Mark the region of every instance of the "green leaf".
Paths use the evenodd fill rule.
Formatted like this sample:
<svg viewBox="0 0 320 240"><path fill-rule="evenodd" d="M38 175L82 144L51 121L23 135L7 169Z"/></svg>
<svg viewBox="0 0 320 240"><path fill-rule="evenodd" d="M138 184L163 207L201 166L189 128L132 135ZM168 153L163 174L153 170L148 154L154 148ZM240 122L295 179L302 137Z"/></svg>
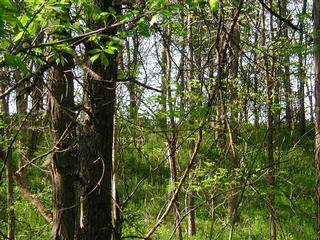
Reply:
<svg viewBox="0 0 320 240"><path fill-rule="evenodd" d="M13 41L16 42L18 41L23 37L24 33L23 31L21 32L20 32L14 37Z"/></svg>
<svg viewBox="0 0 320 240"><path fill-rule="evenodd" d="M101 51L101 49L96 48L94 49L93 49L87 52L90 54L94 54L102 52Z"/></svg>
<svg viewBox="0 0 320 240"><path fill-rule="evenodd" d="M113 49L109 48L105 49L104 48L104 52L110 54L114 54L115 52Z"/></svg>
<svg viewBox="0 0 320 240"><path fill-rule="evenodd" d="M12 10L16 10L16 6L14 4L11 0L0 0L0 8L3 7L1 8Z"/></svg>
<svg viewBox="0 0 320 240"><path fill-rule="evenodd" d="M217 8L219 4L219 0L209 0L209 4L212 11L213 11Z"/></svg>
<svg viewBox="0 0 320 240"><path fill-rule="evenodd" d="M103 63L105 67L108 67L109 65L109 61L105 54L101 54L101 62Z"/></svg>
<svg viewBox="0 0 320 240"><path fill-rule="evenodd" d="M14 55L6 54L5 53L4 58L6 63L10 66L14 68L19 68L24 75L28 73L28 70L25 63L22 61L20 57Z"/></svg>
<svg viewBox="0 0 320 240"><path fill-rule="evenodd" d="M93 64L100 56L100 53L93 55L90 59Z"/></svg>
<svg viewBox="0 0 320 240"><path fill-rule="evenodd" d="M128 20L129 20L132 15L131 11L130 13L124 14L122 17L121 15L120 22L124 22Z"/></svg>
<svg viewBox="0 0 320 240"><path fill-rule="evenodd" d="M16 56L7 54L5 54L4 57L5 58L5 62L10 66L14 68L16 68L18 65L16 60Z"/></svg>
<svg viewBox="0 0 320 240"><path fill-rule="evenodd" d="M20 70L21 71L23 76L25 76L28 72L27 66L26 66L25 62L21 61L21 59L19 58L17 58L17 64Z"/></svg>
<svg viewBox="0 0 320 240"><path fill-rule="evenodd" d="M117 14L116 10L112 7L110 7L112 6L108 7L108 9L112 15L116 16Z"/></svg>
<svg viewBox="0 0 320 240"><path fill-rule="evenodd" d="M62 51L69 54L74 54L75 53L74 49L73 49L69 47L65 47L61 48L61 50Z"/></svg>

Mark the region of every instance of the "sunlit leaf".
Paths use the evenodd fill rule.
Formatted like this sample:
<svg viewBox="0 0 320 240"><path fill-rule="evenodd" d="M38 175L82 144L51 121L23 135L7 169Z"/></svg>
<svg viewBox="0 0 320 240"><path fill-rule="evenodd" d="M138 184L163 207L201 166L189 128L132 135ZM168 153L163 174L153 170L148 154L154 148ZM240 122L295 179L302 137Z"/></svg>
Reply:
<svg viewBox="0 0 320 240"><path fill-rule="evenodd" d="M93 55L90 59L92 63L94 62L99 58L100 54L100 53Z"/></svg>
<svg viewBox="0 0 320 240"><path fill-rule="evenodd" d="M24 33L23 31L21 32L20 32L15 36L13 40L14 42L18 41L23 37Z"/></svg>
<svg viewBox="0 0 320 240"><path fill-rule="evenodd" d="M103 50L105 51L104 52L109 54L113 54L116 52L112 49L108 48Z"/></svg>
<svg viewBox="0 0 320 240"><path fill-rule="evenodd" d="M219 0L209 0L209 4L212 11L213 11L217 8L219 4Z"/></svg>
<svg viewBox="0 0 320 240"><path fill-rule="evenodd" d="M93 49L87 52L90 54L94 54L102 52L101 51L101 49L96 48L94 49Z"/></svg>

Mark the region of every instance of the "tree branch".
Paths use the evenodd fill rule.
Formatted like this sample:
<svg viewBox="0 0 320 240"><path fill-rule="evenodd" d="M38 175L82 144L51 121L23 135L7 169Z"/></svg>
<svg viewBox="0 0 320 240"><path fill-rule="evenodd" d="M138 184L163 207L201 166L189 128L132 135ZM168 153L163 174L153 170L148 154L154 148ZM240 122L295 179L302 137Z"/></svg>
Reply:
<svg viewBox="0 0 320 240"><path fill-rule="evenodd" d="M34 198L32 193L28 188L23 182L21 179L21 177L17 172L14 176L14 179L17 186L19 190L26 199L33 205L46 220L49 224L52 224L53 220L52 214L51 211L37 198L35 196Z"/></svg>
<svg viewBox="0 0 320 240"><path fill-rule="evenodd" d="M151 236L156 230L163 222L168 215L173 206L176 199L177 198L180 191L192 167L199 150L201 142L202 142L202 129L204 125L203 123L202 123L199 129L198 135L198 139L194 149L194 151L191 157L187 167L184 172L181 179L172 196L166 210L165 211L161 217L151 229L145 236L144 239L150 239Z"/></svg>
<svg viewBox="0 0 320 240"><path fill-rule="evenodd" d="M260 4L271 14L277 18L281 21L285 23L293 29L300 32L303 32L303 30L297 26L295 25L289 20L283 17L274 11L273 12L272 8L268 7L264 2L263 0L259 0Z"/></svg>

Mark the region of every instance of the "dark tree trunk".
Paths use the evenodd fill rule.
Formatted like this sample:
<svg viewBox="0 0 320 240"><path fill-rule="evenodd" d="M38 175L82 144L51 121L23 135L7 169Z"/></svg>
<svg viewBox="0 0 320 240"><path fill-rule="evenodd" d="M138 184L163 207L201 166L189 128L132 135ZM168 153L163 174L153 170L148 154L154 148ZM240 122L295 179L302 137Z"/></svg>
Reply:
<svg viewBox="0 0 320 240"><path fill-rule="evenodd" d="M112 212L111 201L112 197L111 184L112 160L113 132L115 96L115 91L117 76L117 55L106 55L108 62L107 66L103 64L98 60L92 64L88 64L92 71L98 75L101 79L97 80L93 75L87 74L84 80L84 99L83 97L84 110L81 118L79 130L79 155L81 183L78 190L80 203L79 220L80 221L76 231L76 235L75 239L88 240L104 240L111 239L112 229ZM99 0L95 0L94 4L100 7L102 11L107 12L110 6L119 11L119 6L112 5L112 1ZM91 19L88 19L90 29L97 29L105 26L105 22L95 22ZM87 43L85 51L89 51L98 47L95 43ZM116 34L117 29L113 28L105 31L103 34L110 36ZM109 39L104 38L100 41L106 41ZM112 18L107 22L112 24Z"/></svg>
<svg viewBox="0 0 320 240"><path fill-rule="evenodd" d="M74 236L76 205L76 186L75 177L78 171L76 140L76 131L74 107L74 93L73 78L74 60L72 54L63 53L59 53L60 63L56 61L56 65L51 67L48 74L48 114L52 147L55 147L55 152L53 152L51 162L53 212L53 223L51 235L56 240L72 240ZM55 39L63 38L71 35L67 30L63 30L54 32ZM68 15L68 11L58 16L65 19Z"/></svg>
<svg viewBox="0 0 320 240"><path fill-rule="evenodd" d="M7 205L7 214L8 218L7 237L10 240L14 240L15 238L15 224L14 201L14 186L13 175L14 169L13 165L12 150L8 149L7 153L5 156L4 152L2 158L4 161L6 156L6 179ZM4 114L3 119L5 124L9 124L9 100L8 102L9 97L6 97L1 100L1 110ZM11 129L7 128L4 131L4 138L9 140L10 136L10 130ZM1 82L0 83L0 92L4 92L5 88L5 84ZM7 81L3 81L6 77L3 72L2 74L1 72L1 79L4 83Z"/></svg>
<svg viewBox="0 0 320 240"><path fill-rule="evenodd" d="M73 82L73 77L72 70L74 65L72 56L64 54L63 58L67 59L64 65L57 65L55 69L52 69L50 73L49 86L48 106L51 136L52 144L57 146L57 151L53 153L51 167L53 186L53 224L52 235L55 240L68 240L73 239L74 235L75 219L75 206L76 202L75 187L75 177L77 173L77 165L75 125L75 119L73 111L74 107Z"/></svg>

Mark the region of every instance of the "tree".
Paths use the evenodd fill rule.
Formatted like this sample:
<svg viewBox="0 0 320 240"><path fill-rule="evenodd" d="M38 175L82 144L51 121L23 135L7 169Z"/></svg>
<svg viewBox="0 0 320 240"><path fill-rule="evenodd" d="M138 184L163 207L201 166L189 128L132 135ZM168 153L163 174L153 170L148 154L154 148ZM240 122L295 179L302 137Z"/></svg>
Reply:
<svg viewBox="0 0 320 240"><path fill-rule="evenodd" d="M313 14L314 34L314 61L315 83L315 112L316 116L315 123L315 156L316 178L316 209L317 212L316 223L317 239L320 239L320 181L320 48L319 50L320 42L320 33L319 35L320 27L320 0L313 0Z"/></svg>
<svg viewBox="0 0 320 240"><path fill-rule="evenodd" d="M6 161L6 179L7 201L8 223L7 238L11 240L15 240L15 225L14 202L14 183L13 179L14 171L14 166L12 154L11 144L7 142L8 149L6 153L2 157L3 161ZM4 114L3 115L3 121L7 126L11 125L9 115L9 103L8 98L3 98L1 101L1 110ZM0 91L2 92L6 89L5 83L7 79L6 75L2 71L0 74L1 81L0 84ZM4 137L9 140L10 136L10 126L3 133Z"/></svg>
<svg viewBox="0 0 320 240"><path fill-rule="evenodd" d="M47 239L52 225L51 233L54 239L127 239L132 238L181 239L185 237L203 239L270 238L320 238L311 226L320 221L310 214L314 208L312 200L314 177L319 181L319 123L316 124L316 137L312 136L312 125L308 102L304 103L305 131L291 131L301 123L298 110L305 99L299 95L305 91L292 85L297 82L308 88L314 75L318 101L318 30L310 39L307 26L312 24L311 12L306 1L217 1L213 0L145 1L130 0L116 1L90 0L20 1L6 0L0 3L0 71L8 75L0 78L1 89L0 98L6 106L1 107L0 119L10 119L10 125L0 122L0 131L10 133L0 138L0 177L5 175L11 182L0 179L0 235L12 238L14 225L12 219L16 219L15 234L17 238ZM20 163L19 169L14 173L9 163ZM9 214L13 207L6 207L14 197L14 216ZM307 45L314 39L314 59L312 63L312 49ZM11 189L9 202L5 198L7 189ZM311 63L315 65L315 76L310 70ZM320 194L317 187L318 214ZM314 26L319 25L314 14ZM312 153L312 143L317 149ZM11 175L15 181L14 189Z"/></svg>
<svg viewBox="0 0 320 240"><path fill-rule="evenodd" d="M89 65L91 70L99 76L99 80L89 73L84 80L84 96L83 98L84 110L81 116L81 120L79 130L79 161L80 167L79 172L84 181L80 185L79 189L80 203L80 226L77 237L79 239L110 239L112 231L111 204L111 175L112 157L114 112L115 96L115 91L117 76L117 61L116 54L109 54L105 55L102 53L101 58L101 62L96 61ZM119 15L119 4L114 4L104 1L98 0L94 2L104 13L112 9ZM88 25L91 29L98 29L104 27L104 21L100 21L96 22L89 18ZM117 31L116 27L107 30L102 33L109 38L115 35ZM89 43L85 45L87 53L100 47L94 43ZM107 38L102 36L101 44L107 44ZM109 24L113 23L114 19L111 15L109 19Z"/></svg>

